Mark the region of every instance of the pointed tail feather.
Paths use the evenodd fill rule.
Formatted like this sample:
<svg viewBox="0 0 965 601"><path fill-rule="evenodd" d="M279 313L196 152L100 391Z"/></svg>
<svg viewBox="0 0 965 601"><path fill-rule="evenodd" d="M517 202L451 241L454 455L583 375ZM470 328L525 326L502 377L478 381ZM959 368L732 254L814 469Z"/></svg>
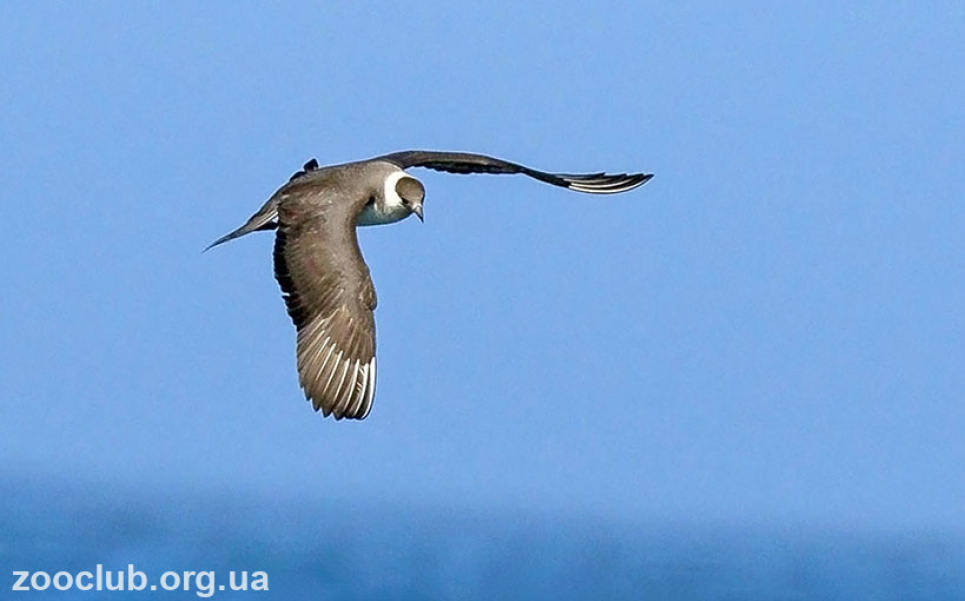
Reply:
<svg viewBox="0 0 965 601"><path fill-rule="evenodd" d="M263 230L271 230L277 228L277 202L272 199L266 204L242 226L216 240L206 247L203 252L207 251L214 247L252 232Z"/></svg>

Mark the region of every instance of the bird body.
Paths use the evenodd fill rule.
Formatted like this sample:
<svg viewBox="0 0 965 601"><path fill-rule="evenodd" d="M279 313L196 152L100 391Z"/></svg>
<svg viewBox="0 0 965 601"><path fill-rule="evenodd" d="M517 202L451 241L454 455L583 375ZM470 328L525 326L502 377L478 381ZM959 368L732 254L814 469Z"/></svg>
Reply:
<svg viewBox="0 0 965 601"><path fill-rule="evenodd" d="M371 410L375 391L376 371L374 310L378 304L374 286L358 245L355 227L395 223L414 213L421 221L425 187L404 170L413 166L455 173L520 173L551 184L586 193L607 194L631 190L650 180L652 174L556 174L543 172L503 160L477 154L428 151L404 151L367 160L320 168L313 158L282 187L245 224L212 243L209 248L255 231L277 229L274 250L274 271L289 313L297 329L296 352L300 385L316 410L333 417L364 419Z"/></svg>

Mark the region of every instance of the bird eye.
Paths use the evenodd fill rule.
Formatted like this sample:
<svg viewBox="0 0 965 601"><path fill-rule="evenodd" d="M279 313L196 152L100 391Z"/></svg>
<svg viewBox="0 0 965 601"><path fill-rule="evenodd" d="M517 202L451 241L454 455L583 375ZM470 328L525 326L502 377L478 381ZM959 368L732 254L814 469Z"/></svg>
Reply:
<svg viewBox="0 0 965 601"><path fill-rule="evenodd" d="M370 196L367 203L368 206L371 206L375 204L375 198L374 196Z"/></svg>

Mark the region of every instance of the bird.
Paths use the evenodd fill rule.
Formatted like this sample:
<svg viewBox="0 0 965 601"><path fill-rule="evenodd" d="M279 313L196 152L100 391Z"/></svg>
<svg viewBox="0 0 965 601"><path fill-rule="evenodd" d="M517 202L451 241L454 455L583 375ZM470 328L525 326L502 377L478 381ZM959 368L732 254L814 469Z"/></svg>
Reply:
<svg viewBox="0 0 965 601"><path fill-rule="evenodd" d="M443 151L407 150L359 161L320 167L316 159L311 159L283 185L243 225L211 243L205 251L255 231L274 230L273 267L289 315L296 329L296 362L300 387L316 412L328 417L364 420L372 409L376 384L376 344L374 311L378 302L374 286L358 243L355 227L396 223L414 214L422 222L425 185L405 170L418 167L456 174L518 174L573 191L594 194L615 194L635 189L653 178L653 173L550 173L482 154Z"/></svg>

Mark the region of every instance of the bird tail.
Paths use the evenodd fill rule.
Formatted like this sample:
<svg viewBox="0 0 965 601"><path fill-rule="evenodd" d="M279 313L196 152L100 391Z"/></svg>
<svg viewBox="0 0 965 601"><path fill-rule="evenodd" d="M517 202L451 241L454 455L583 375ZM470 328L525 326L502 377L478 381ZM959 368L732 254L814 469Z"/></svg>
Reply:
<svg viewBox="0 0 965 601"><path fill-rule="evenodd" d="M214 241L204 249L204 253L214 247L247 234L255 231L266 230L272 230L277 228L277 200L272 198L242 226Z"/></svg>

